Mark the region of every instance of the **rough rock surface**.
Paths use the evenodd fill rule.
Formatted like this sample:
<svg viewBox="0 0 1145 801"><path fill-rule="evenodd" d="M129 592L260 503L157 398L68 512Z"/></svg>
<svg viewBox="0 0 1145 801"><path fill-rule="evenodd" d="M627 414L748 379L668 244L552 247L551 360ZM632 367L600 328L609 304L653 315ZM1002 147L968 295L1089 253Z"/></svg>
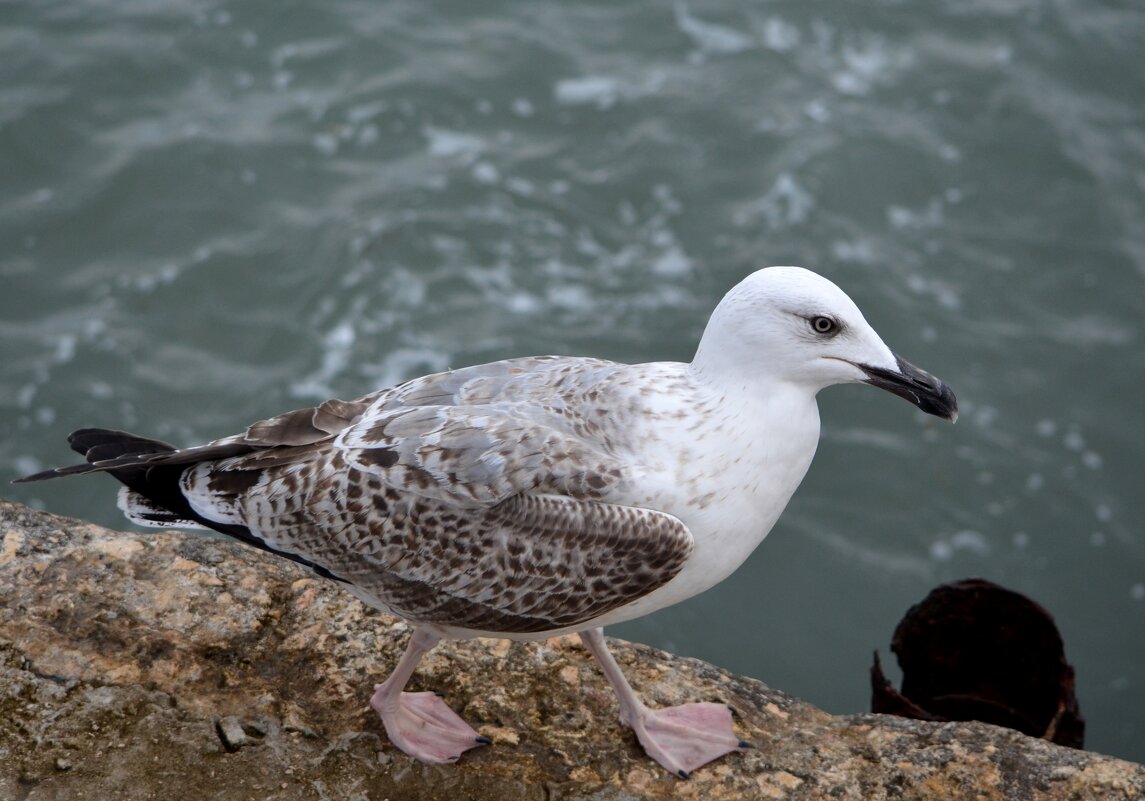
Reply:
<svg viewBox="0 0 1145 801"><path fill-rule="evenodd" d="M390 670L406 640L407 626L367 608L331 584L309 577L293 564L232 544L179 533L118 533L0 501L0 799L7 801L157 799L369 799L601 799L675 798L910 799L1145 799L1145 767L1065 748L984 724L936 724L872 715L834 717L751 679L736 677L704 663L617 641L613 650L637 690L654 707L698 699L726 702L739 711L738 730L757 750L723 758L681 782L644 757L631 733L619 726L612 694L575 637L528 645L485 639L441 645L424 660L411 688L436 690L495 745L469 752L453 766L424 766L395 751L366 702L372 686Z"/></svg>

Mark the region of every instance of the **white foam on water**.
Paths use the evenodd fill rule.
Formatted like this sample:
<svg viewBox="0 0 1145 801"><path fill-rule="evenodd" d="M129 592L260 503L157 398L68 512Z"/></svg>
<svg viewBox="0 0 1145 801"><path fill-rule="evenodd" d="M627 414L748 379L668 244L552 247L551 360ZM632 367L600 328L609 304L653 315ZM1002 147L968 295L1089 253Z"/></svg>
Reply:
<svg viewBox="0 0 1145 801"><path fill-rule="evenodd" d="M393 386L416 376L444 371L450 368L450 355L441 350L425 347L400 347L388 352L381 362L372 368L371 374L376 377L376 387Z"/></svg>
<svg viewBox="0 0 1145 801"><path fill-rule="evenodd" d="M622 84L617 78L600 75L591 75L578 78L559 80L554 87L554 97L558 103L571 106L593 104L602 109L607 109L616 103L625 92Z"/></svg>
<svg viewBox="0 0 1145 801"><path fill-rule="evenodd" d="M855 96L868 95L875 87L891 84L912 66L915 60L910 50L902 47L893 47L880 37L862 37L856 41L845 44L837 56L839 66L831 74L832 85L841 94Z"/></svg>
<svg viewBox="0 0 1145 801"><path fill-rule="evenodd" d="M390 103L384 100L378 100L354 105L347 111L346 116L347 121L353 125L359 125L368 121L371 121L383 114L389 109Z"/></svg>
<svg viewBox="0 0 1145 801"><path fill-rule="evenodd" d="M802 41L802 37L798 27L778 17L769 17L763 25L762 38L764 46L776 52L787 52L799 47Z"/></svg>
<svg viewBox="0 0 1145 801"><path fill-rule="evenodd" d="M429 155L441 158L455 158L465 161L469 161L475 158L486 149L486 142L478 136L458 131L431 126L424 126L421 131L427 142L427 148Z"/></svg>
<svg viewBox="0 0 1145 801"><path fill-rule="evenodd" d="M673 243L657 256L653 258L650 269L653 274L663 278L677 278L685 276L691 273L693 269L693 264L681 247L677 244Z"/></svg>
<svg viewBox="0 0 1145 801"><path fill-rule="evenodd" d="M988 541L981 533L971 530L962 530L945 539L936 540L930 547L929 554L933 560L941 562L951 561L958 553L967 553L980 557L989 556L992 550Z"/></svg>
<svg viewBox="0 0 1145 801"><path fill-rule="evenodd" d="M488 162L482 161L474 165L471 171L474 179L481 184L490 185L498 183L501 177L500 171L495 166Z"/></svg>
<svg viewBox="0 0 1145 801"><path fill-rule="evenodd" d="M771 188L763 195L735 213L734 222L740 226L754 226L762 219L773 230L785 228L806 222L815 206L815 202L811 193L802 186L791 173L783 172L777 176Z"/></svg>
<svg viewBox="0 0 1145 801"><path fill-rule="evenodd" d="M321 399L333 397L337 394L332 387L333 380L344 372L351 361L356 336L353 323L349 319L339 320L322 338L323 347L321 364L318 368L291 385L290 392L293 396Z"/></svg>
<svg viewBox="0 0 1145 801"><path fill-rule="evenodd" d="M800 529L802 534L810 535L816 542L825 546L846 562L860 565L881 575L888 573L901 576L905 576L918 581L930 581L933 575L933 568L929 561L910 554L906 550L898 551L881 550L847 536L830 531L825 531L818 525L806 525L799 521L788 520L788 525Z"/></svg>
<svg viewBox="0 0 1145 801"><path fill-rule="evenodd" d="M339 147L338 137L331 133L327 132L323 132L313 136L311 141L315 149L322 155L326 157L330 157L337 154Z"/></svg>
<svg viewBox="0 0 1145 801"><path fill-rule="evenodd" d="M755 47L757 43L754 37L730 26L704 21L692 15L684 2L678 2L675 7L675 17L678 28L687 35L703 53L730 54L742 52Z"/></svg>
<svg viewBox="0 0 1145 801"><path fill-rule="evenodd" d="M942 200L935 198L929 201L921 210L914 210L898 205L890 205L886 211L887 221L895 228L901 230L920 230L937 228L942 225L944 221Z"/></svg>

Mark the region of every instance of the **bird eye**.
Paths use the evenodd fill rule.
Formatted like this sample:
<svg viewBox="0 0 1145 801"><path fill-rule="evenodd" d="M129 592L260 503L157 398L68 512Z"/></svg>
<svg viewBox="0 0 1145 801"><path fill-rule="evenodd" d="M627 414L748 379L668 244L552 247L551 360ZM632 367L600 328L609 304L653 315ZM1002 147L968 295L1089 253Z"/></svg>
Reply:
<svg viewBox="0 0 1145 801"><path fill-rule="evenodd" d="M823 335L832 334L838 330L838 325L834 319L826 316L817 316L810 319L810 324L813 330L818 334Z"/></svg>

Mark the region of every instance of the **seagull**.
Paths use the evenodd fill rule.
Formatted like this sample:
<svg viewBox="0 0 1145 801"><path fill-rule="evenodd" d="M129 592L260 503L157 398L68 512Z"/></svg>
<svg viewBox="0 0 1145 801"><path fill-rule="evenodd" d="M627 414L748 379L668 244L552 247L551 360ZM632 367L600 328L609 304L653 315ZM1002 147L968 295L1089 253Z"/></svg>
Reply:
<svg viewBox="0 0 1145 801"><path fill-rule="evenodd" d="M834 384L867 383L898 395L928 414L955 421L958 402L947 384L892 353L845 292L825 278L799 267L770 267L752 273L728 292L711 315L692 362L619 363L592 358L549 356L515 358L428 375L348 401L334 400L251 424L243 433L186 449L120 431L90 428L71 433L69 443L86 463L39 472L20 482L104 471L120 481L118 505L132 522L149 526L209 529L301 564L373 606L411 623L412 637L393 671L369 699L394 746L424 763L451 763L472 747L491 744L432 692L403 692L421 657L443 638L495 637L529 641L577 632L617 695L621 717L651 758L680 777L725 754L751 747L734 733L730 708L709 701L653 710L640 701L606 646L601 629L683 601L721 582L746 560L774 525L811 463L820 431L816 393Z"/></svg>

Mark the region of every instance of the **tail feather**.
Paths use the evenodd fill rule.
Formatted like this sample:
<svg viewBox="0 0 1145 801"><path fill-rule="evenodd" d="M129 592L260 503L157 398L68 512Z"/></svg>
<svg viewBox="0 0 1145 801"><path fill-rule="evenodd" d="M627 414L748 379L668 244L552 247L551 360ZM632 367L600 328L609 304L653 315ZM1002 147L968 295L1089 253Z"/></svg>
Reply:
<svg viewBox="0 0 1145 801"><path fill-rule="evenodd" d="M12 483L27 483L74 475L80 475L93 472L106 471L116 474L116 468L138 465L154 454L175 453L175 447L167 443L134 435L126 432L107 429L87 428L77 430L68 436L70 448L86 458L84 463L49 469L16 479Z"/></svg>
<svg viewBox="0 0 1145 801"><path fill-rule="evenodd" d="M73 431L68 440L71 448L85 457L86 463L47 470L18 479L12 483L24 483L95 472L107 472L122 483L118 504L131 521L148 526L205 528L220 532L248 545L274 553L309 567L319 575L338 581L346 580L302 556L275 548L246 526L209 519L195 511L182 491L181 478L188 465L247 454L268 446L256 444L239 435L192 448L178 449L167 443L116 430L89 428Z"/></svg>
<svg viewBox="0 0 1145 801"><path fill-rule="evenodd" d="M95 472L107 472L134 489L138 489L132 482L145 477L148 470L156 466L190 465L198 462L225 458L251 452L255 448L240 437L227 439L194 448L178 449L167 443L121 431L106 429L88 428L74 431L68 439L71 448L85 457L85 463L49 469L14 480L13 483L27 483Z"/></svg>
<svg viewBox="0 0 1145 801"><path fill-rule="evenodd" d="M122 431L98 428L84 428L72 432L68 437L69 446L89 462L101 461L128 455L169 452L176 450L174 446L161 441L143 437Z"/></svg>
<svg viewBox="0 0 1145 801"><path fill-rule="evenodd" d="M181 451L167 443L121 431L95 428L75 430L67 439L71 448L85 457L86 463L43 471L17 481L28 482L96 472L107 472L126 486L126 492L120 497L120 506L129 518L148 525L147 517L151 517L151 524L161 522L168 525L180 521L201 525L179 488L179 480L186 464L199 459L186 457L190 451L201 452L207 450L209 446Z"/></svg>

